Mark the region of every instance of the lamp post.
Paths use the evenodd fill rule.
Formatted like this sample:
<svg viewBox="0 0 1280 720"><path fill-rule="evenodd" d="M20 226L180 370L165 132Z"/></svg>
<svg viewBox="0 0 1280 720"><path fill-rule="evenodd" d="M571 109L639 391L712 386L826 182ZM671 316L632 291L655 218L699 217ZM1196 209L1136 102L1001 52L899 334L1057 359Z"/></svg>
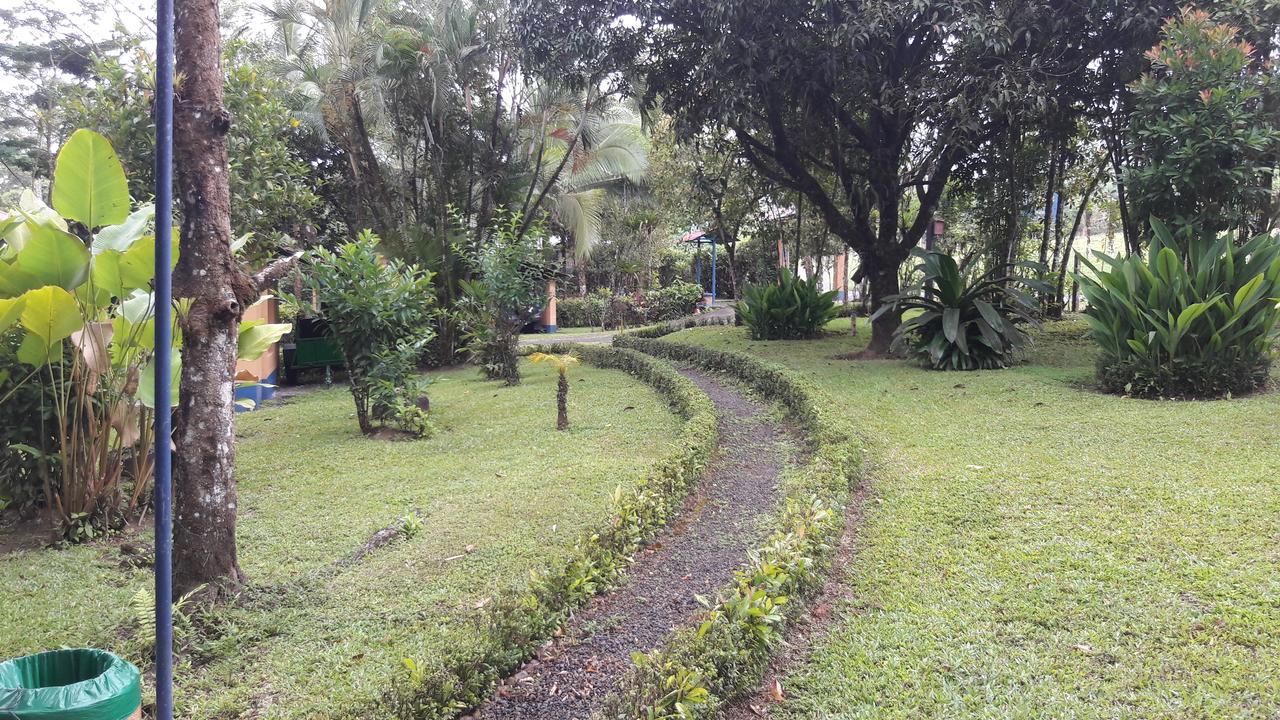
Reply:
<svg viewBox="0 0 1280 720"><path fill-rule="evenodd" d="M173 50L174 15L173 0L157 0L156 80L155 223L156 236L155 251L155 452L154 475L155 510L155 538L156 704L155 711L157 720L173 720L173 661L172 584L172 510L171 438L172 434L171 369L171 295L172 177L173 94L174 55Z"/></svg>

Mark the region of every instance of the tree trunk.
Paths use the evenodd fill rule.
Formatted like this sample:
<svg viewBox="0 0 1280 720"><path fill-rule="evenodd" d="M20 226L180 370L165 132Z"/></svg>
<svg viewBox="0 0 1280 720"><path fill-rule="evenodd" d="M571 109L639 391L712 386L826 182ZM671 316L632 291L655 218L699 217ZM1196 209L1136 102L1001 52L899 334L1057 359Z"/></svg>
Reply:
<svg viewBox="0 0 1280 720"><path fill-rule="evenodd" d="M177 0L175 24L175 74L181 81L175 95L174 154L181 211L180 259L173 276L174 297L191 300L190 309L179 318L183 335L181 381L175 436L174 596L179 596L203 584L222 592L237 586L244 580L237 561L235 533L237 498L234 477L234 368L237 354L238 326L243 310L257 298L252 280L238 268L231 256L229 169L226 135L231 124L223 99L218 0Z"/></svg>
<svg viewBox="0 0 1280 720"><path fill-rule="evenodd" d="M565 430L569 428L569 422L567 410L567 398L569 390L569 384L566 373L562 372L559 375L557 397L557 430Z"/></svg>
<svg viewBox="0 0 1280 720"><path fill-rule="evenodd" d="M863 258L863 262L869 266L867 274L873 306L871 312L877 310L886 297L900 293L900 286L898 273L899 263L884 262L877 258ZM897 311L888 311L876 318L872 323L872 337L866 352L870 355L884 356L889 354L894 332L901 323L901 313Z"/></svg>

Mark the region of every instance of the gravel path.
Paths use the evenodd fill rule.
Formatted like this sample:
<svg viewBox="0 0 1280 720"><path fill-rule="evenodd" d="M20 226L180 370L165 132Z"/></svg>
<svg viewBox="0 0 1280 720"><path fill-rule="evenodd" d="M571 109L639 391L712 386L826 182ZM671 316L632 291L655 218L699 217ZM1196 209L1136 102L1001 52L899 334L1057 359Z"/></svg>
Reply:
<svg viewBox="0 0 1280 720"><path fill-rule="evenodd" d="M589 601L567 626L563 636L542 649L536 658L501 685L495 697L467 717L477 720L579 720L592 714L630 664L631 652L654 649L676 627L701 610L694 594L712 594L731 580L733 571L745 561L746 553L762 539L760 517L773 512L779 499L778 476L798 446L793 429L776 421L765 406L710 377L693 370L681 370L710 396L719 410L720 449L709 463L703 478L686 500L679 516L648 546L637 555L623 586Z"/></svg>

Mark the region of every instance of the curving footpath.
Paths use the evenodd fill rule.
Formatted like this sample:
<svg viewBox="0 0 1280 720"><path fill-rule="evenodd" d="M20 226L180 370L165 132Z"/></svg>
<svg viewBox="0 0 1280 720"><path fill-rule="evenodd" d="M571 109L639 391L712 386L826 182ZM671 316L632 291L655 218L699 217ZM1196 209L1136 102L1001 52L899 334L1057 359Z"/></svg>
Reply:
<svg viewBox="0 0 1280 720"><path fill-rule="evenodd" d="M632 655L659 648L675 629L690 626L705 612L696 596L715 596L717 590L731 583L752 549L765 538L766 529L762 519L774 513L780 501L779 478L801 447L795 427L776 420L771 408L699 370L680 370L712 399L717 409L720 445L699 482L688 495L679 514L662 533L638 553L622 585L589 601L568 623L560 636L540 650L537 657L501 684L495 696L467 717L477 720L569 720L589 717L602 708L605 700L632 666Z"/></svg>

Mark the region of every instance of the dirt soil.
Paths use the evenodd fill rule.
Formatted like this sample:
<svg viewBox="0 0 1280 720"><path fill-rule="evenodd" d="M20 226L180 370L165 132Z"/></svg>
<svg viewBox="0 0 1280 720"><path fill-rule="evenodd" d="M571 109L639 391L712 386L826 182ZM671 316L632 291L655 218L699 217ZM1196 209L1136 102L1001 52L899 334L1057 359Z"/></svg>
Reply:
<svg viewBox="0 0 1280 720"><path fill-rule="evenodd" d="M744 563L747 551L762 541L761 517L774 512L779 501L778 476L801 447L795 429L777 421L766 406L714 378L694 370L680 370L706 392L718 408L721 446L709 463L701 483L692 490L677 518L650 544L638 553L623 585L588 602L566 627L563 636L544 647L535 658L500 686L496 696L467 717L476 720L516 719L575 720L590 717L631 664L630 653L657 648L672 630L692 620L702 610L694 595L712 595L732 580L733 572Z"/></svg>

